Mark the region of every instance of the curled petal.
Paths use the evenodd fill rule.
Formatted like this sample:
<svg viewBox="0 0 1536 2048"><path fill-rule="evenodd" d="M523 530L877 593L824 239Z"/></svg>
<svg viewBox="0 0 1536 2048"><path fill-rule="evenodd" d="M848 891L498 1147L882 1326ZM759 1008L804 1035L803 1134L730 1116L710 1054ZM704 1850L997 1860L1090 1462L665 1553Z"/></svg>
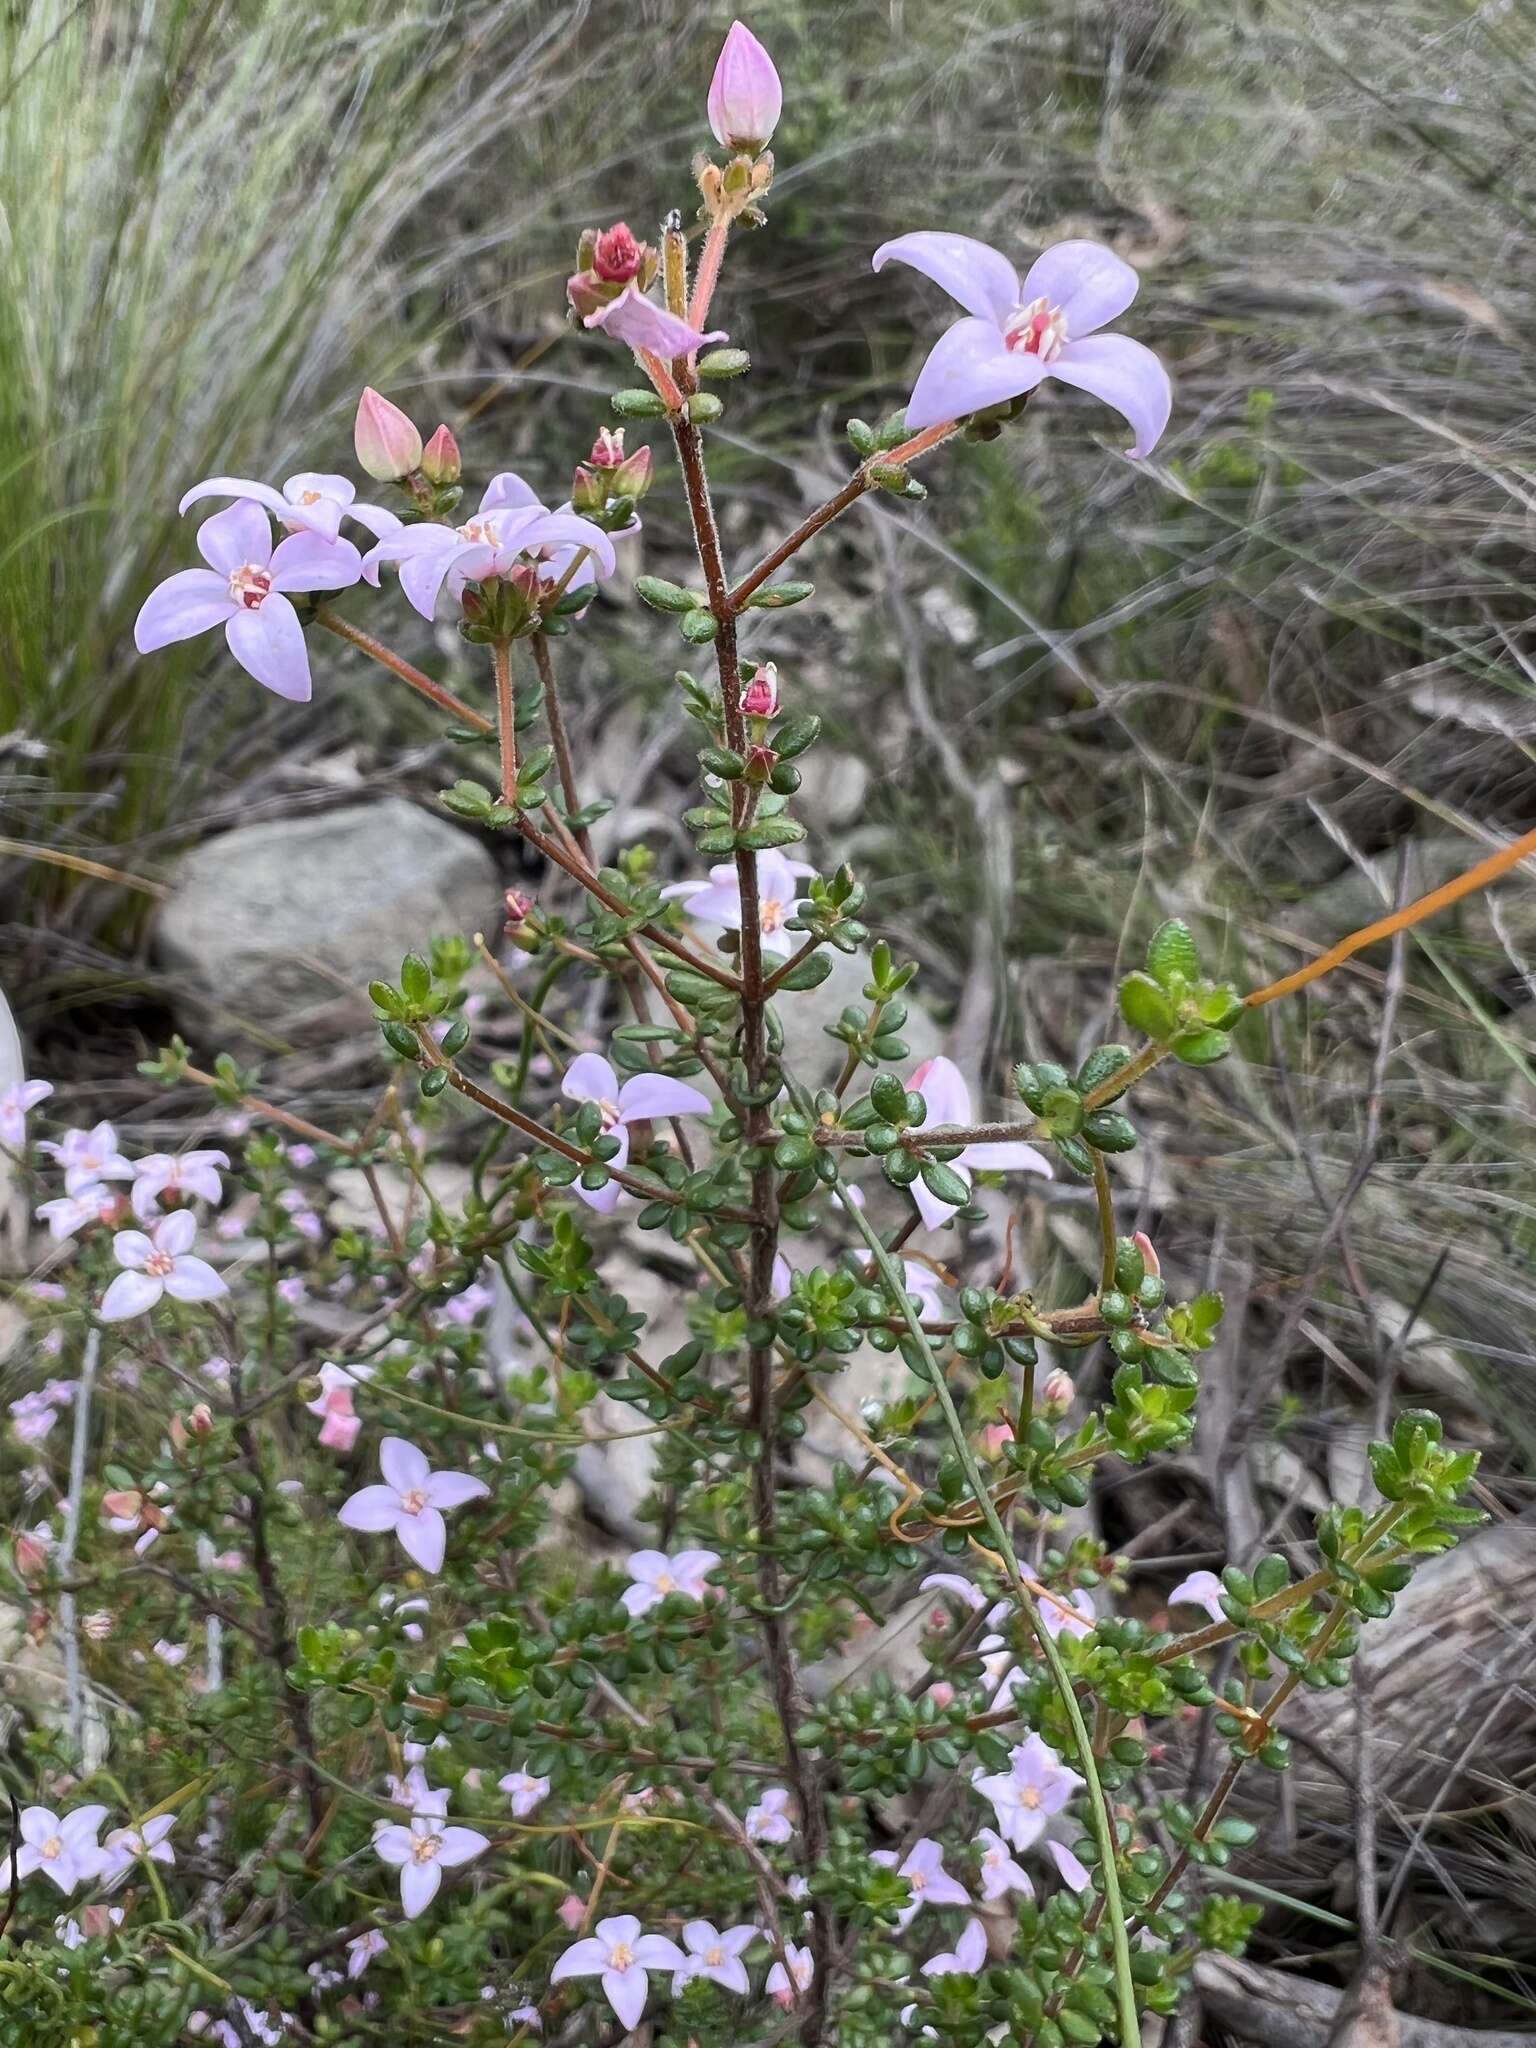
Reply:
<svg viewBox="0 0 1536 2048"><path fill-rule="evenodd" d="M222 476L216 476L204 480L188 490L179 501L178 512L183 516L194 503L216 496L223 496L252 501L279 515L289 509L287 500L274 487L256 480Z"/></svg>
<svg viewBox="0 0 1536 2048"><path fill-rule="evenodd" d="M611 575L615 572L617 559L609 536L591 522L577 514L555 511L531 524L524 546L565 545L582 548L601 566L605 574Z"/></svg>
<svg viewBox="0 0 1536 2048"><path fill-rule="evenodd" d="M243 499L204 522L197 534L197 546L211 568L227 577L242 566L267 564L272 551L270 520L260 506Z"/></svg>
<svg viewBox="0 0 1536 2048"><path fill-rule="evenodd" d="M1103 245L1087 240L1067 240L1044 251L1026 275L1021 296L1025 305L1040 297L1065 315L1068 336L1084 337L1124 312L1136 298L1140 279L1133 267Z"/></svg>
<svg viewBox="0 0 1536 2048"><path fill-rule="evenodd" d="M872 268L878 273L889 260L904 263L935 281L970 314L1002 328L1021 301L1019 281L1013 264L999 252L972 237L950 232L920 231L900 236L880 246L872 260Z"/></svg>
<svg viewBox="0 0 1536 2048"><path fill-rule="evenodd" d="M479 509L481 514L505 507L531 507L543 511L543 504L529 484L514 472L501 472L492 477L481 498Z"/></svg>
<svg viewBox="0 0 1536 2048"><path fill-rule="evenodd" d="M289 702L309 702L312 686L304 633L295 610L286 597L274 589L254 611L239 611L227 620L225 634L231 653L255 680Z"/></svg>
<svg viewBox="0 0 1536 2048"><path fill-rule="evenodd" d="M226 578L206 569L188 569L172 575L151 592L138 613L134 630L135 644L140 653L150 653L167 645L191 637L226 621L237 610Z"/></svg>
<svg viewBox="0 0 1536 2048"><path fill-rule="evenodd" d="M945 1127L963 1127L970 1122L971 1104L967 1086L955 1062L940 1054L922 1062L912 1075L908 1088L923 1095L926 1107L924 1119L919 1128L924 1130Z"/></svg>
<svg viewBox="0 0 1536 2048"><path fill-rule="evenodd" d="M1039 355L1009 349L999 328L987 319L972 318L959 321L940 338L923 365L906 411L906 425L914 433L1020 396L1035 388L1047 371Z"/></svg>
<svg viewBox="0 0 1536 2048"><path fill-rule="evenodd" d="M1121 412L1134 429L1135 440L1129 454L1139 460L1152 452L1167 425L1172 403L1171 381L1159 358L1152 351L1126 335L1095 335L1066 345L1047 369L1050 376L1091 393Z"/></svg>

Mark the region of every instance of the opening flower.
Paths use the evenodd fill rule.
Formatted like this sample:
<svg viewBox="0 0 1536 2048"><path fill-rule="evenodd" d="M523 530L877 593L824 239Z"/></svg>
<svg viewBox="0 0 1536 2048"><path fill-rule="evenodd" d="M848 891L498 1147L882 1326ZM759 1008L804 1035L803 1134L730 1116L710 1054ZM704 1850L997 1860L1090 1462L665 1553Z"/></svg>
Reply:
<svg viewBox="0 0 1536 2048"><path fill-rule="evenodd" d="M740 1924L722 1931L706 1920L693 1920L682 1927L683 1945L687 1952L682 1966L675 1972L672 1983L673 1994L678 1996L695 1978L704 1977L739 1996L750 1993L750 1981L741 1957L744 1950L760 1937L760 1930L753 1924Z"/></svg>
<svg viewBox="0 0 1536 2048"><path fill-rule="evenodd" d="M791 1840L793 1824L788 1812L790 1794L787 1788L772 1787L765 1790L760 1801L749 1808L745 1817L745 1831L750 1840L781 1845Z"/></svg>
<svg viewBox="0 0 1536 2048"><path fill-rule="evenodd" d="M541 581L559 582L577 550L586 550L586 559L572 576L572 587L615 572L616 559L610 539L599 527L567 510L548 511L524 481L508 471L491 479L475 513L456 526L423 521L382 538L361 564L364 572L383 562L398 562L402 589L415 609L431 621L445 585L454 604L461 600L466 586L511 576L518 568L534 567Z"/></svg>
<svg viewBox="0 0 1536 2048"><path fill-rule="evenodd" d="M363 560L350 540L328 540L313 532L292 533L273 547L268 515L261 507L243 500L207 520L198 530L197 545L209 568L181 570L162 583L148 596L135 622L135 645L145 654L222 625L230 653L260 684L289 701L308 702L312 693L311 675L300 617L285 593L339 590L353 585L363 574Z"/></svg>
<svg viewBox="0 0 1536 2048"><path fill-rule="evenodd" d="M103 1855L96 1838L109 1809L102 1805L86 1805L63 1817L42 1806L30 1806L21 1810L19 1826L20 1845L16 1852L16 1872L21 1879L35 1872L47 1876L66 1897L81 1883L100 1874Z"/></svg>
<svg viewBox="0 0 1536 2048"><path fill-rule="evenodd" d="M816 874L815 868L771 850L757 857L760 944L765 953L787 958L794 948L795 936L785 928L788 920L798 914L806 900L797 885L799 880ZM664 887L662 897L680 900L686 915L698 921L740 931L743 920L739 877L734 862L713 865L707 881L694 879Z"/></svg>
<svg viewBox="0 0 1536 2048"><path fill-rule="evenodd" d="M1055 1751L1034 1733L1012 1750L1010 1772L995 1774L976 1773L973 1785L994 1807L998 1830L1015 1849L1026 1849L1043 1836L1049 1819L1064 1808L1086 1781L1063 1763Z"/></svg>
<svg viewBox="0 0 1536 2048"><path fill-rule="evenodd" d="M809 1987L814 1977L814 1960L809 1946L786 1942L784 1946L785 1961L775 1961L767 1975L764 1986L765 1992L786 2009L790 2008Z"/></svg>
<svg viewBox="0 0 1536 2048"><path fill-rule="evenodd" d="M1190 1574L1171 1591L1168 1597L1169 1605L1188 1604L1203 1607L1214 1624L1224 1622L1227 1618L1222 1602L1225 1590L1217 1574L1209 1570L1198 1570Z"/></svg>
<svg viewBox="0 0 1536 2048"><path fill-rule="evenodd" d="M148 1820L140 1827L124 1827L112 1830L106 1835L102 1848L101 1879L109 1889L119 1884L137 1864L145 1859L171 1866L176 1862L175 1852L168 1838L176 1823L175 1814L160 1814Z"/></svg>
<svg viewBox="0 0 1536 2048"><path fill-rule="evenodd" d="M1071 1639L1083 1639L1092 1633L1096 1612L1093 1600L1086 1591L1080 1589L1070 1594L1070 1608L1059 1600L1041 1599L1038 1604L1041 1623L1053 1640L1064 1633Z"/></svg>
<svg viewBox="0 0 1536 2048"><path fill-rule="evenodd" d="M392 1436L384 1438L380 1451L380 1466L384 1483L366 1487L351 1496L338 1512L342 1526L370 1533L393 1532L410 1558L428 1573L440 1571L447 1547L444 1511L487 1496L489 1490L483 1481L458 1471L432 1471L424 1452L408 1441Z"/></svg>
<svg viewBox="0 0 1536 2048"><path fill-rule="evenodd" d="M499 1788L508 1794L514 1818L523 1818L536 1809L548 1795L551 1782L548 1776L534 1776L526 1767L504 1775L498 1782Z"/></svg>
<svg viewBox="0 0 1536 2048"><path fill-rule="evenodd" d="M1024 1869L1012 1856L1009 1842L994 1829L982 1828L974 1840L982 1850L980 1878L983 1901L994 1901L1012 1891L1027 1897L1033 1897L1033 1884Z"/></svg>
<svg viewBox="0 0 1536 2048"><path fill-rule="evenodd" d="M708 95L708 119L715 138L724 147L757 155L767 145L777 127L782 110L782 87L778 73L764 46L739 19L733 22L717 60Z"/></svg>
<svg viewBox="0 0 1536 2048"><path fill-rule="evenodd" d="M112 1221L117 1213L120 1199L115 1191L99 1183L88 1183L74 1193L39 1204L34 1212L39 1221L46 1222L51 1240L56 1243L66 1241L83 1228Z"/></svg>
<svg viewBox="0 0 1536 2048"><path fill-rule="evenodd" d="M728 338L725 329L702 332L645 295L631 282L616 298L584 314L583 326L599 329L631 349L642 350L668 361L692 357L704 346L722 342Z"/></svg>
<svg viewBox="0 0 1536 2048"><path fill-rule="evenodd" d="M178 508L183 516L194 503L219 495L250 501L265 508L290 532L308 531L332 541L338 538L342 517L352 518L377 538L398 530L403 522L390 510L357 499L355 486L345 477L335 473L301 472L287 478L280 490L257 480L222 476L208 477L184 493ZM370 580L377 582L377 571Z"/></svg>
<svg viewBox="0 0 1536 2048"><path fill-rule="evenodd" d="M556 1961L549 1977L552 1984L574 1977L599 1976L603 1993L624 2028L634 2030L643 2014L649 1990L648 1969L680 1971L688 1964L683 1950L666 1936L642 1934L640 1920L630 1914L600 1920L594 1934L574 1943Z"/></svg>
<svg viewBox="0 0 1536 2048"><path fill-rule="evenodd" d="M354 1411L354 1390L358 1383L352 1374L328 1360L319 1367L320 1392L314 1399L304 1404L308 1412L321 1418L322 1424L318 1439L321 1447L346 1453L351 1450L361 1429L361 1420Z"/></svg>
<svg viewBox="0 0 1536 2048"><path fill-rule="evenodd" d="M972 1123L971 1097L960 1071L948 1057L937 1056L920 1064L906 1083L908 1090L923 1094L926 1110L918 1131L952 1127L963 1128ZM1052 1177L1053 1167L1041 1152L1027 1143L1008 1141L968 1145L949 1166L970 1187L972 1169L1006 1172L1028 1172ZM910 1190L926 1229L938 1228L954 1214L956 1206L939 1200L920 1179L913 1182Z"/></svg>
<svg viewBox="0 0 1536 2048"><path fill-rule="evenodd" d="M137 1170L118 1148L117 1136L112 1123L103 1121L88 1130L77 1128L67 1130L59 1141L40 1140L39 1149L53 1158L64 1170L66 1194L74 1195L93 1184L106 1181L131 1179Z"/></svg>
<svg viewBox="0 0 1536 2048"><path fill-rule="evenodd" d="M458 1867L474 1859L491 1846L488 1838L474 1829L447 1823L439 1813L414 1813L408 1826L384 1822L375 1829L373 1849L384 1863L399 1869L402 1907L407 1918L419 1917L437 1894L444 1869Z"/></svg>
<svg viewBox="0 0 1536 2048"><path fill-rule="evenodd" d="M924 1906L969 1905L971 1901L963 1884L944 1869L942 1847L935 1839L924 1837L916 1841L899 1865L894 1851L873 1851L870 1860L883 1867L893 1869L908 1882L911 1896L907 1905L898 1913L897 1929L904 1929Z"/></svg>
<svg viewBox="0 0 1536 2048"><path fill-rule="evenodd" d="M600 1109L604 1134L617 1140L620 1149L607 1164L623 1169L629 1159L629 1127L637 1123L686 1115L708 1115L714 1106L701 1091L681 1081L655 1073L636 1074L620 1084L611 1063L597 1054L580 1054L568 1068L562 1082L562 1094L577 1102L595 1102ZM611 1178L603 1188L591 1191L575 1183L573 1191L591 1208L607 1214L616 1207L623 1189Z"/></svg>
<svg viewBox="0 0 1536 2048"><path fill-rule="evenodd" d="M200 1198L216 1206L223 1200L223 1189L217 1168L229 1169L231 1159L220 1149L203 1149L174 1154L151 1154L143 1158L131 1170L135 1179L131 1197L134 1212L146 1223L155 1216L160 1198L165 1195L183 1199Z"/></svg>
<svg viewBox="0 0 1536 2048"><path fill-rule="evenodd" d="M17 1082L0 1092L0 1144L14 1150L20 1150L25 1141L25 1120L28 1112L54 1093L53 1084L43 1079L29 1082Z"/></svg>
<svg viewBox="0 0 1536 2048"><path fill-rule="evenodd" d="M347 1977L354 1980L361 1976L375 1957L387 1952L387 1941L378 1929L369 1929L351 1939L346 1945L348 1958Z"/></svg>
<svg viewBox="0 0 1536 2048"><path fill-rule="evenodd" d="M672 1594L698 1602L703 1601L711 1592L706 1575L720 1563L720 1555L710 1550L692 1549L669 1555L655 1550L641 1550L631 1554L625 1563L633 1581L620 1598L630 1616L638 1618Z"/></svg>
<svg viewBox="0 0 1536 2048"><path fill-rule="evenodd" d="M114 1254L122 1270L109 1286L98 1311L103 1321L121 1321L146 1313L166 1294L182 1302L200 1302L222 1297L229 1291L224 1281L209 1263L190 1254L198 1226L192 1212L180 1209L165 1216L148 1234L135 1230L117 1232L113 1240Z"/></svg>
<svg viewBox="0 0 1536 2048"><path fill-rule="evenodd" d="M1164 432L1172 403L1168 374L1152 351L1127 336L1096 331L1128 308L1139 289L1137 272L1109 249L1088 240L1068 240L1046 249L1021 282L1009 258L971 237L947 232L915 232L884 243L872 259L877 273L891 260L908 264L943 287L968 314L940 338L923 365L906 411L906 425L914 432L1022 397L1049 376L1091 393L1121 412L1134 429L1133 457L1148 456Z"/></svg>

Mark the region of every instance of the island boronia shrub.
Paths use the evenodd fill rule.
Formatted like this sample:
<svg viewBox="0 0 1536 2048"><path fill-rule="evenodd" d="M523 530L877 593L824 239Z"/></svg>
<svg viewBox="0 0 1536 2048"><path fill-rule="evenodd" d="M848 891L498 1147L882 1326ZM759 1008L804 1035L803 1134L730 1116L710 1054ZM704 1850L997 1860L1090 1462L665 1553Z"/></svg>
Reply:
<svg viewBox="0 0 1536 2048"><path fill-rule="evenodd" d="M6 2043L618 2040L645 2021L657 2042L1136 2042L1142 2015L1172 2011L1200 1950L1240 1951L1256 1914L1214 1876L1255 1829L1225 1809L1242 1768L1285 1769L1284 1705L1299 1687L1345 1685L1362 1626L1388 1613L1417 1562L1455 1542L1475 1458L1445 1449L1435 1417L1410 1411L1371 1455L1378 1500L1325 1512L1309 1570L1278 1554L1184 1577L1159 1625L1116 1616L1117 1561L1071 1522L1105 1459L1132 1465L1187 1446L1219 1299L1174 1300L1149 1239L1118 1234L1110 1156L1133 1148L1132 1089L1159 1062L1214 1063L1243 1015L1364 943L1245 998L1208 976L1185 926L1164 924L1121 996L1136 1045L1099 1045L1078 1068L1019 1064L1011 1117L981 1124L950 1061L913 1062L903 1036L912 966L865 930L866 889L796 814L800 767L819 727L771 659L773 614L812 595L795 558L861 496L919 500L918 459L1002 432L1049 377L1116 407L1145 456L1169 418L1169 378L1139 341L1102 330L1132 304L1135 272L1088 241L1048 248L1027 271L960 233L904 234L873 257L916 267L960 304L902 411L878 428L852 419L849 481L750 569L727 568L705 473L720 384L750 369L715 309L731 230L762 225L781 90L763 47L737 23L711 85L697 260L675 216L650 247L621 224L582 237L572 313L633 368L560 507L508 472L466 503L456 442L366 390L356 416L356 457L394 507L362 501L342 475L206 479L182 500L229 499L196 533L205 566L173 574L142 607L142 651L221 625L234 658L279 696L306 701L315 628L346 640L448 713L467 771L442 797L453 814L522 839L545 865L549 903L508 895L511 958L432 934L373 995L390 1071L375 1114L337 1133L271 1104L228 1056L202 1070L179 1040L145 1071L208 1092L220 1145L132 1160L106 1123L26 1147L45 1081L0 1104L0 1140L36 1174L55 1251L20 1295L50 1378L11 1402L12 1479L28 1496L8 1572L59 1692L9 1767L17 1797L0 1989ZM662 888L643 845L596 866L590 830L610 806L582 784L560 705L558 641L595 625L590 603L653 480L652 453L625 434L653 421L671 438L698 553L695 582L636 581L693 652L677 686L700 741L696 877ZM1053 1308L967 1250L976 1176L1080 1176L1097 1195L1102 1267L1088 1298ZM570 1540L561 1486L590 1437L641 1436L654 1453L653 1544L608 1563ZM667 1354L603 1269L613 1214L697 1270L684 1341ZM843 952L864 964L863 999L829 1027L843 1054L835 1085L813 1089L783 1062L782 1018ZM462 700L387 646L388 568L408 603L485 651L488 712ZM1208 1713L1220 1776L1195 1810L1158 1767L1167 1724ZM922 1675L902 1685L859 1659L895 1616L921 1639ZM891 1354L891 1397L852 1413L838 1377L859 1346ZM602 1050L571 1037L567 985L596 976L609 988ZM469 1192L451 1213L428 1162L470 1123ZM842 1426L847 1457L808 1474L796 1450L814 1410ZM523 1020L515 1057L474 1056L487 1000ZM376 1204L370 1223L329 1217L336 1168ZM367 629L337 600L366 583ZM1110 1362L1076 1401L1071 1372Z"/></svg>

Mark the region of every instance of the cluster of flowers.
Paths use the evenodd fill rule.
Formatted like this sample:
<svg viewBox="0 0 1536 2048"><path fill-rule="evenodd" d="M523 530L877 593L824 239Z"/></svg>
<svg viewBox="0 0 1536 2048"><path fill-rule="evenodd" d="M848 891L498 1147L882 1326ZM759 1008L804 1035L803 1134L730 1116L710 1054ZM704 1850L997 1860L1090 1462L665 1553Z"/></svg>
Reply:
<svg viewBox="0 0 1536 2048"><path fill-rule="evenodd" d="M169 1837L177 1820L173 1813L156 1814L139 1823L112 1828L100 1842L97 1838L110 1812L106 1805L88 1804L62 1815L38 1804L20 1809L15 1867L18 1880L35 1873L48 1878L66 1898L83 1884L97 1884L109 1891L118 1887L133 1869L146 1860L169 1866L177 1861Z"/></svg>

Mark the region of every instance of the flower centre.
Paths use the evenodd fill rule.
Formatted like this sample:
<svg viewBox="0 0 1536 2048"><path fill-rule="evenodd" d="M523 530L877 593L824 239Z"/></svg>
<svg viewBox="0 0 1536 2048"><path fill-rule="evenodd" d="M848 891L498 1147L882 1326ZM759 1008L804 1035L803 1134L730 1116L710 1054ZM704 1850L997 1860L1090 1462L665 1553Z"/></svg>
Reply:
<svg viewBox="0 0 1536 2048"><path fill-rule="evenodd" d="M621 1942L614 1945L609 1954L608 1968L621 1973L632 1967L634 1960L633 1952L628 1944Z"/></svg>
<svg viewBox="0 0 1536 2048"><path fill-rule="evenodd" d="M42 1846L40 1852L41 1856L48 1861L53 1861L62 1856L64 1847L61 1837L55 1835L48 1838Z"/></svg>
<svg viewBox="0 0 1536 2048"><path fill-rule="evenodd" d="M601 1115L604 1131L611 1131L620 1121L620 1110L616 1101L606 1098L599 1098L597 1104Z"/></svg>
<svg viewBox="0 0 1536 2048"><path fill-rule="evenodd" d="M656 1577L654 1583L656 1590L663 1594L668 1594L677 1589L677 1582L669 1572L661 1572Z"/></svg>
<svg viewBox="0 0 1536 2048"><path fill-rule="evenodd" d="M322 493L313 489L308 489L300 493L298 501L301 505L310 506L322 501Z"/></svg>
<svg viewBox="0 0 1536 2048"><path fill-rule="evenodd" d="M1053 361L1059 354L1067 336L1067 325L1065 313L1042 297L1016 310L1005 328L1005 340L1011 351L1038 355L1045 362Z"/></svg>
<svg viewBox="0 0 1536 2048"><path fill-rule="evenodd" d="M779 899L764 898L760 907L760 929L765 935L777 932L784 925L787 914L787 905Z"/></svg>
<svg viewBox="0 0 1536 2048"><path fill-rule="evenodd" d="M257 610L272 590L272 577L268 569L254 564L246 564L234 571L229 578L230 597L245 610Z"/></svg>
<svg viewBox="0 0 1536 2048"><path fill-rule="evenodd" d="M467 545L478 545L495 546L496 536L488 523L480 520L470 520L456 529L457 537Z"/></svg>
<svg viewBox="0 0 1536 2048"><path fill-rule="evenodd" d="M439 1837L435 1834L418 1835L413 1839L412 1850L412 1860L420 1866L436 1860L439 1847Z"/></svg>
<svg viewBox="0 0 1536 2048"><path fill-rule="evenodd" d="M707 1950L704 1957L704 1961L708 1967L715 1968L720 1967L725 1959L723 1949L717 1945Z"/></svg>
<svg viewBox="0 0 1536 2048"><path fill-rule="evenodd" d="M428 1505L427 1493L422 1489L414 1487L401 1495L400 1504L403 1511L413 1516L419 1515Z"/></svg>
<svg viewBox="0 0 1536 2048"><path fill-rule="evenodd" d="M171 1274L174 1269L174 1262L172 1256L158 1249L151 1252L145 1262L144 1270L149 1276L162 1279Z"/></svg>
<svg viewBox="0 0 1536 2048"><path fill-rule="evenodd" d="M926 1888L927 1878L925 1873L920 1871L907 1872L909 1885L914 1894L922 1892Z"/></svg>
<svg viewBox="0 0 1536 2048"><path fill-rule="evenodd" d="M1032 1786L1026 1786L1021 1789L1019 1796L1020 1805L1029 1810L1037 1810L1041 1804L1041 1794L1039 1788Z"/></svg>

